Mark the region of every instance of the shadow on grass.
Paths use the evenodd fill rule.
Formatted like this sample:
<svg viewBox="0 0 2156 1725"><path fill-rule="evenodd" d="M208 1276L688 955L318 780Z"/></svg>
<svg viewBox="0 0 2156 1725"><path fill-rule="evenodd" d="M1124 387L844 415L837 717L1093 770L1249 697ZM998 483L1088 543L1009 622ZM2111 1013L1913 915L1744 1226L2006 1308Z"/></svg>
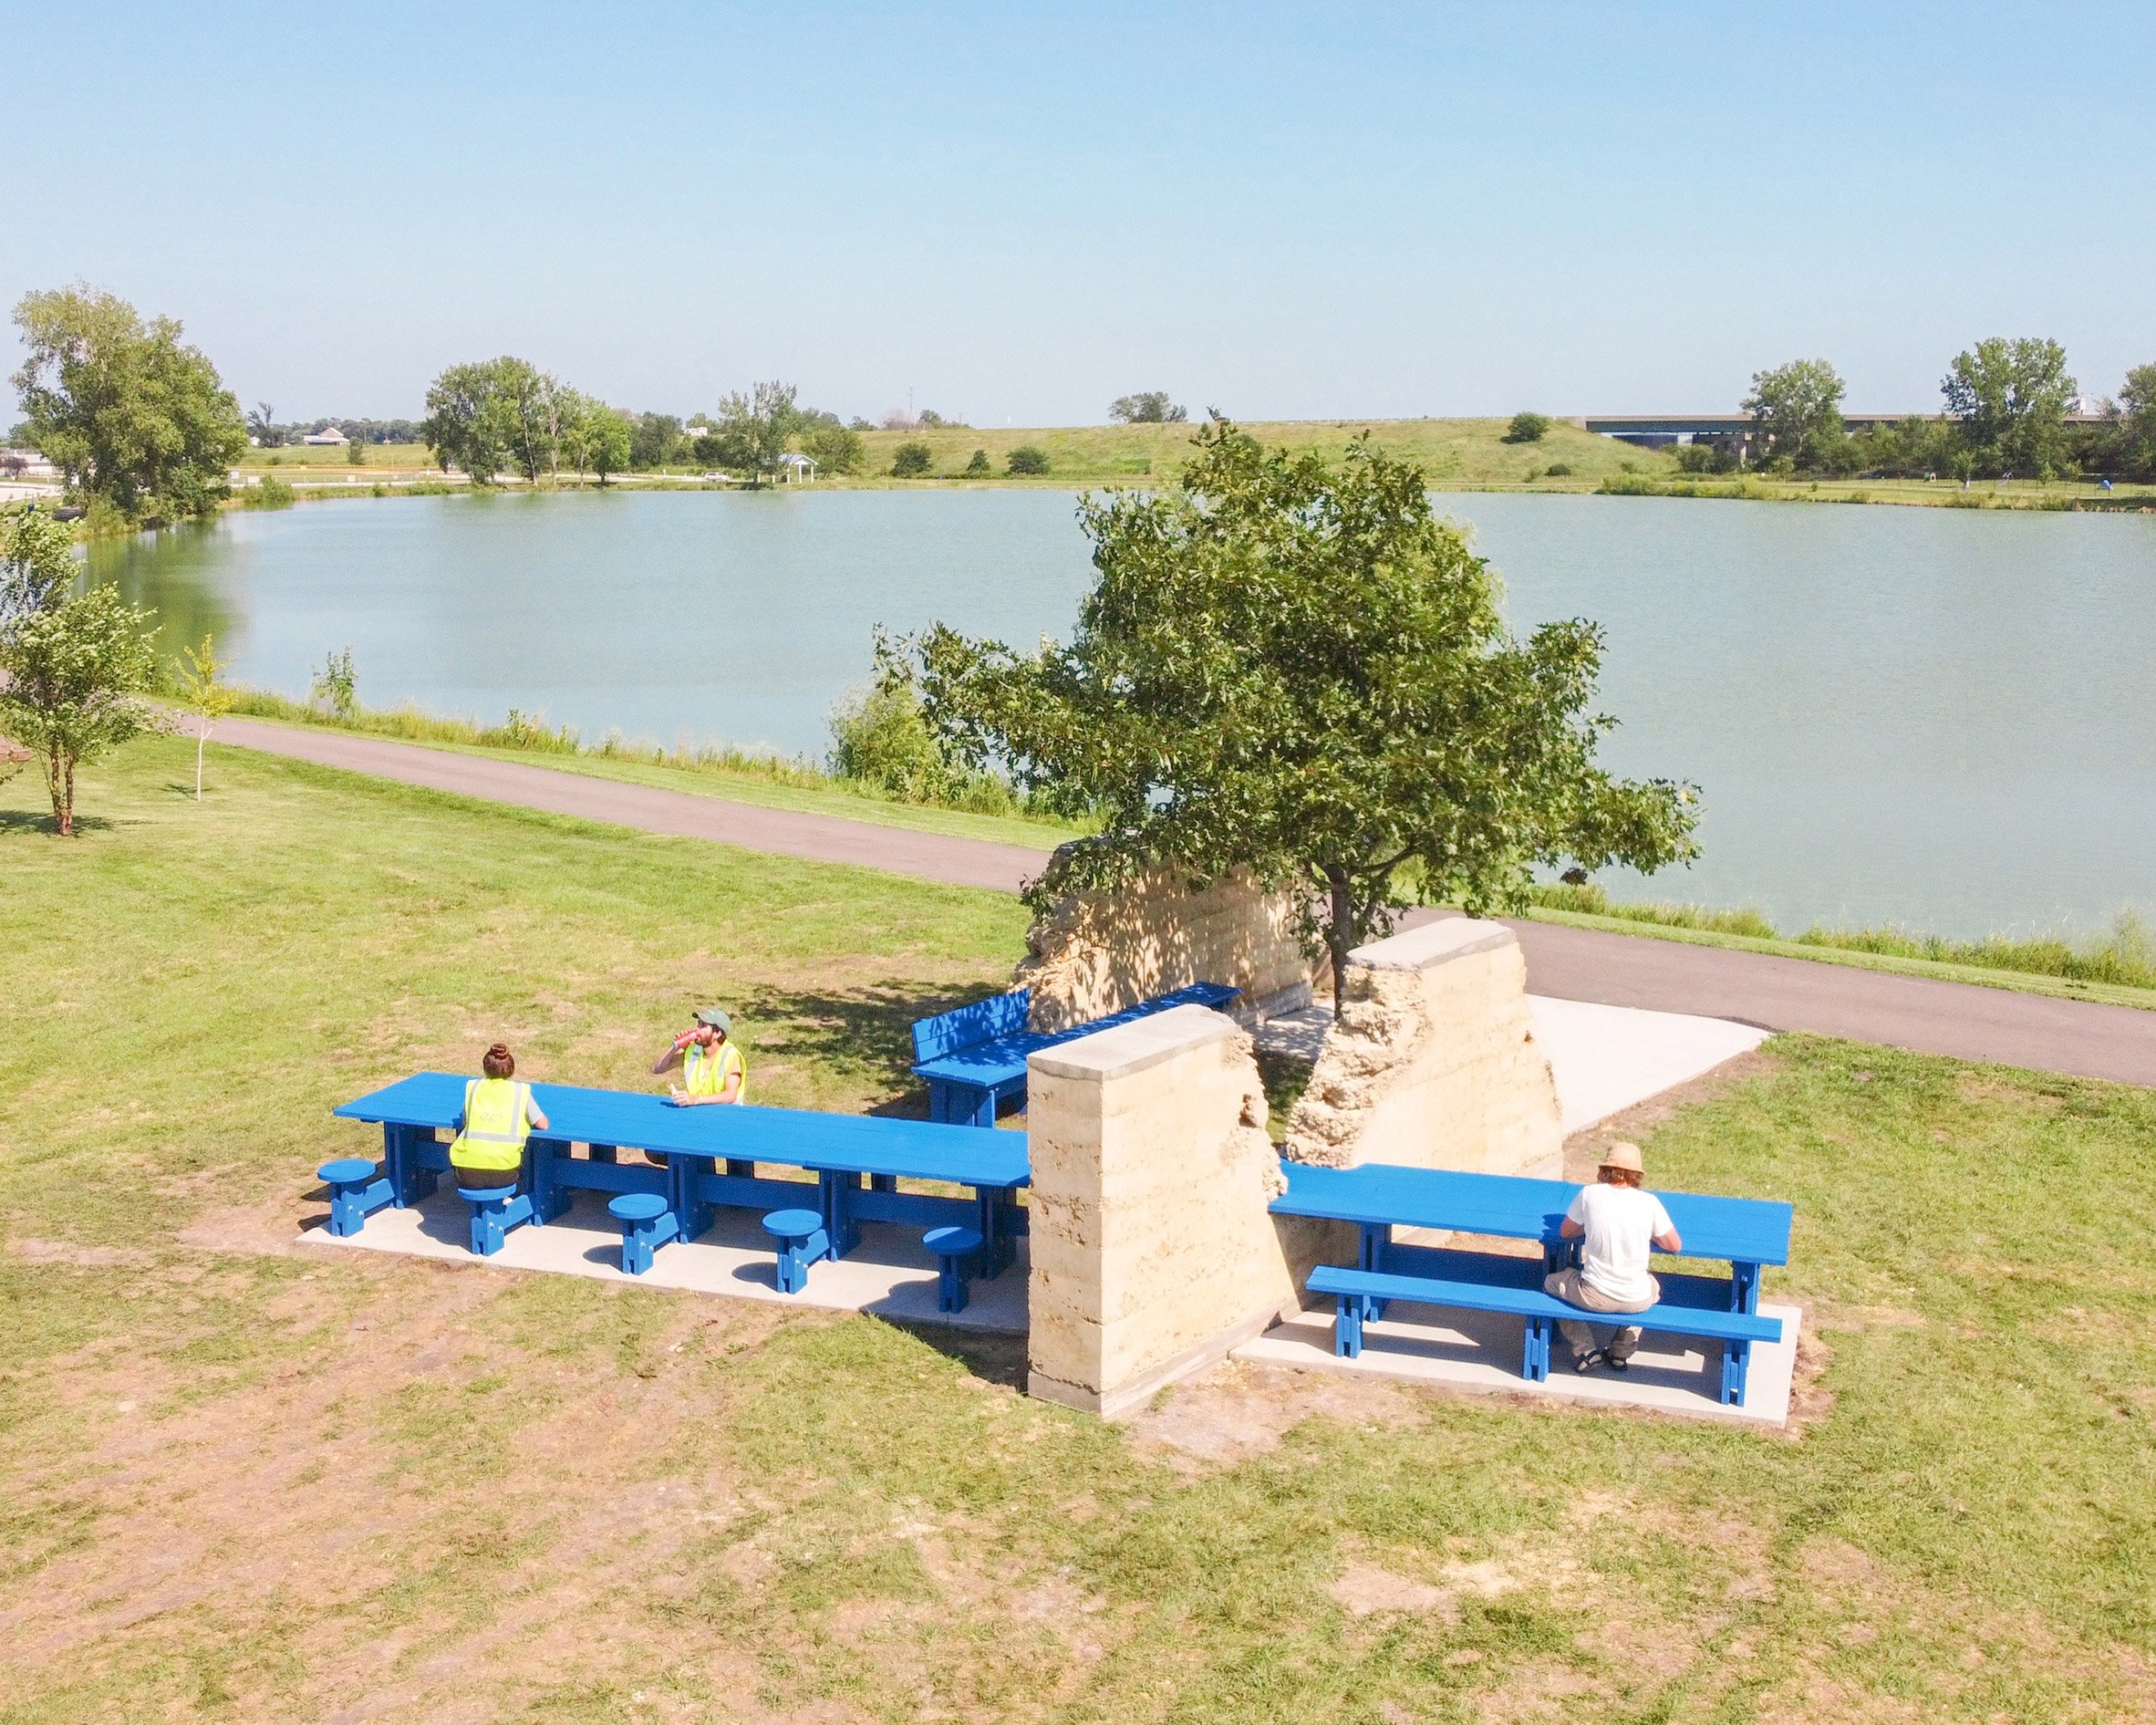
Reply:
<svg viewBox="0 0 2156 1725"><path fill-rule="evenodd" d="M923 995L897 981L840 991L787 990L765 985L742 995L740 1011L754 1024L756 1051L857 1077L886 1094L866 1111L878 1117L926 1118L926 1086L910 1073L914 1059L910 1026L914 1022L999 992L1000 982L992 977L959 992Z"/></svg>
<svg viewBox="0 0 2156 1725"><path fill-rule="evenodd" d="M33 833L52 837L57 837L57 823L51 814L20 810L0 810L0 837ZM120 824L107 817L78 814L73 820L74 836L113 831Z"/></svg>
<svg viewBox="0 0 2156 1725"><path fill-rule="evenodd" d="M1023 1335L1002 1332L960 1329L950 1325L883 1316L879 1319L963 1367L983 1381L1007 1386L1024 1392L1028 1373L1028 1338Z"/></svg>

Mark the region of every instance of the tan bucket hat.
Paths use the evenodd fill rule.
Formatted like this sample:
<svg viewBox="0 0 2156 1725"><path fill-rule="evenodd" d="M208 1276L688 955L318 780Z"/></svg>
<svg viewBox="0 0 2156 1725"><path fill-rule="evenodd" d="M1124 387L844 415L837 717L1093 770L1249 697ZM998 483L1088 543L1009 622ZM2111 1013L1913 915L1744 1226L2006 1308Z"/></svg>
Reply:
<svg viewBox="0 0 2156 1725"><path fill-rule="evenodd" d="M1612 1145L1601 1159L1599 1167L1643 1174L1643 1154L1637 1145L1627 1141L1620 1141Z"/></svg>

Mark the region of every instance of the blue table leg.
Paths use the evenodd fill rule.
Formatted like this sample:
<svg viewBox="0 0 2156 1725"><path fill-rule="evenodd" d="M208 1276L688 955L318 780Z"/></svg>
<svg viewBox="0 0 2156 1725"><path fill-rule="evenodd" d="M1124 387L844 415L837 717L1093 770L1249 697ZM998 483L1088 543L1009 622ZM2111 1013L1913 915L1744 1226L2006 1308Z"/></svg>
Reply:
<svg viewBox="0 0 2156 1725"><path fill-rule="evenodd" d="M820 1195L825 1231L829 1237L829 1253L834 1259L849 1254L858 1245L858 1231L854 1220L851 1192L857 1189L857 1175L825 1171L819 1174Z"/></svg>
<svg viewBox="0 0 2156 1725"><path fill-rule="evenodd" d="M569 1156L569 1143L547 1138L534 1138L528 1141L526 1188L532 1199L531 1225L541 1226L557 1219L569 1209L572 1200L568 1191L558 1184L556 1159Z"/></svg>
<svg viewBox="0 0 2156 1725"><path fill-rule="evenodd" d="M967 1123L977 1127L994 1128L996 1122L997 1096L994 1088L985 1088L973 1091L970 1116Z"/></svg>
<svg viewBox="0 0 2156 1725"><path fill-rule="evenodd" d="M671 1155L667 1157L669 1206L676 1223L678 1239L686 1242L700 1236L711 1226L713 1219L711 1207L696 1196L696 1184L700 1177L716 1171L717 1159L695 1156ZM728 1162L730 1174L734 1164Z"/></svg>
<svg viewBox="0 0 2156 1725"><path fill-rule="evenodd" d="M1391 1241L1391 1224L1367 1222L1361 1225L1358 1267L1366 1273L1384 1273L1386 1268L1386 1255ZM1389 1303L1382 1299L1365 1297L1364 1314L1371 1321L1383 1320Z"/></svg>
<svg viewBox="0 0 2156 1725"><path fill-rule="evenodd" d="M391 1124L385 1126L385 1168L398 1208L410 1208L437 1190L437 1175L420 1164L418 1147L433 1137L430 1129Z"/></svg>
<svg viewBox="0 0 2156 1725"><path fill-rule="evenodd" d="M1732 1264L1732 1290L1731 1309L1736 1312L1757 1315L1760 1277L1760 1266L1757 1263L1736 1262Z"/></svg>

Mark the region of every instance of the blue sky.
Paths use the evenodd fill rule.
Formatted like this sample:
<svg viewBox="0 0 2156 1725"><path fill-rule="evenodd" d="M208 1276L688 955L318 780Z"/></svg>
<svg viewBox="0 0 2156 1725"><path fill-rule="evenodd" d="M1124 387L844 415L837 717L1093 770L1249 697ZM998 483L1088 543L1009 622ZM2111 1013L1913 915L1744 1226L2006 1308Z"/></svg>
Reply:
<svg viewBox="0 0 2156 1725"><path fill-rule="evenodd" d="M181 318L245 401L269 398L282 416L416 414L428 379L445 364L511 350L624 406L689 411L758 377L795 380L808 402L875 417L908 398L986 425L1094 422L1114 394L1151 387L1246 418L1731 409L1759 366L1819 354L1842 368L1852 407L1933 409L1951 354L1985 334L2056 335L2091 393L2156 356L2156 105L2146 99L2156 6L1521 5L1470 6L576 5L128 6L12 7L0 27L0 152L14 189L0 233L0 298L81 277Z"/></svg>

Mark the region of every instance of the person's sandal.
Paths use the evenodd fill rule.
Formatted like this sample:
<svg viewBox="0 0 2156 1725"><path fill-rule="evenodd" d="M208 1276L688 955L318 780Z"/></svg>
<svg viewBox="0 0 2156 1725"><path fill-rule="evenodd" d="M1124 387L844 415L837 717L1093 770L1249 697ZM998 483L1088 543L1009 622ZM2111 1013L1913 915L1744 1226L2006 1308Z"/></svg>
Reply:
<svg viewBox="0 0 2156 1725"><path fill-rule="evenodd" d="M1606 1363L1606 1356L1601 1350L1593 1350L1583 1354L1575 1354L1572 1360L1572 1368L1576 1374L1585 1374L1592 1370L1597 1364Z"/></svg>
<svg viewBox="0 0 2156 1725"><path fill-rule="evenodd" d="M1603 1362L1611 1371L1622 1374L1629 1370L1629 1358L1620 1357L1604 1354Z"/></svg>

